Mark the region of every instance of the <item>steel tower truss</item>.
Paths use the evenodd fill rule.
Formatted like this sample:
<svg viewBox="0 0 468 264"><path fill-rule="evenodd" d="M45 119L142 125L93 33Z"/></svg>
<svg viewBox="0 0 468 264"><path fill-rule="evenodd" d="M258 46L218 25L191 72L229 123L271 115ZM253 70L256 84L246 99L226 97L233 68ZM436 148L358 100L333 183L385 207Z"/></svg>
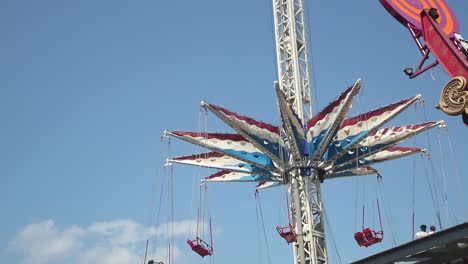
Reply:
<svg viewBox="0 0 468 264"><path fill-rule="evenodd" d="M273 0L273 11L275 31L275 35L278 75L280 88L285 94L287 98L293 104L293 108L302 120L305 116L311 117L311 109L311 97L308 56L306 38L304 19L303 4L302 0Z"/></svg>
<svg viewBox="0 0 468 264"><path fill-rule="evenodd" d="M304 19L303 0L273 0L273 10L275 33L278 79L279 87L296 113L303 122L311 117L311 85L309 76L308 55ZM286 177L290 178L289 192L291 196L290 205L298 241L293 244L295 263L327 263L327 257L323 221L322 206L320 190L320 183L317 177L302 177L299 169L291 170ZM308 165L306 160L297 160L290 157L289 164L292 168L300 168Z"/></svg>

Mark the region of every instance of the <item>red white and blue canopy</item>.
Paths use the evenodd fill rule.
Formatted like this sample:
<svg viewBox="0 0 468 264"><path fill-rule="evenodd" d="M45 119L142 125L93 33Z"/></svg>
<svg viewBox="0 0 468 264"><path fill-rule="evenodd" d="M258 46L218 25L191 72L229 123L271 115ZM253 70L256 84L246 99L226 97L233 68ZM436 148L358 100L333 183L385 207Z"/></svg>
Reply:
<svg viewBox="0 0 468 264"><path fill-rule="evenodd" d="M258 182L257 189L279 186L288 182L288 171L291 170L290 159L302 161L301 169L312 171L311 175L317 175L319 171L323 180L345 177L359 176L379 173L372 165L426 151L420 148L395 146L405 140L431 128L441 125L444 121L437 121L391 127L382 127L388 122L421 98L420 94L354 117L347 117L353 98L361 89L361 81L358 80L335 100L304 124L291 107L281 90L276 88L282 124L278 127L203 101L201 106L210 111L233 129L236 133L208 133L176 131L165 131L166 135L178 138L209 150L209 152L171 158L170 162L210 168L219 171L207 177L202 181L233 182Z"/></svg>

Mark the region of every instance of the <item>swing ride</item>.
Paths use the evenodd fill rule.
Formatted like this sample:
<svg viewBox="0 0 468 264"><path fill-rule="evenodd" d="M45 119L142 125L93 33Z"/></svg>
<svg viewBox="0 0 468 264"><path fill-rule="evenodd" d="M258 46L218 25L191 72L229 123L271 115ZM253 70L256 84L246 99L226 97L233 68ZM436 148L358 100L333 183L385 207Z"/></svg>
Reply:
<svg viewBox="0 0 468 264"><path fill-rule="evenodd" d="M197 236L194 240L187 240L187 242L193 251L203 257L207 256L211 256L213 254L213 250L212 246L207 243Z"/></svg>
<svg viewBox="0 0 468 264"><path fill-rule="evenodd" d="M354 234L354 238L358 244L359 246L363 246L367 247L380 242L383 240L383 230L381 217L380 212L380 208L379 203L377 198L377 203L378 213L380 225L380 231L376 231L371 229L372 228L364 228L364 205L363 208L363 230Z"/></svg>
<svg viewBox="0 0 468 264"><path fill-rule="evenodd" d="M287 226L277 226L276 229L279 235L289 244L297 241L297 236L294 230L294 228L291 224L291 219L290 210L287 210L288 214L288 218L289 222ZM287 198L286 197L287 203L287 204L289 207L289 203ZM257 190L256 195L258 198L258 192Z"/></svg>
<svg viewBox="0 0 468 264"><path fill-rule="evenodd" d="M411 79L440 64L452 79L448 81L442 90L439 101L436 108L440 109L445 113L453 116L462 115L463 122L468 126L468 87L467 83L468 75L468 42L462 38L459 32L459 25L455 15L448 5L443 0L431 1L431 5L425 1L379 0L386 10L408 29L422 56L422 57L415 72L412 67L404 69L404 73ZM425 67L424 64L429 58L429 54L433 54L435 61Z"/></svg>
<svg viewBox="0 0 468 264"><path fill-rule="evenodd" d="M208 229L210 240L210 244L203 240L204 236L204 228L200 222L203 221L206 215L205 213L206 209L203 205L207 205L207 189L205 183L200 186L200 204L198 210L197 220L196 233L195 239L187 239L187 243L193 251L202 257L210 256L214 253L212 245L213 245L212 233L211 222L211 216L207 216L209 223L209 231Z"/></svg>
<svg viewBox="0 0 468 264"><path fill-rule="evenodd" d="M276 226L278 227L276 228L280 236L285 239L288 244L292 243L297 241L297 238L293 228L291 224L287 225L289 226L283 226L285 227L280 226Z"/></svg>
<svg viewBox="0 0 468 264"><path fill-rule="evenodd" d="M432 128L443 126L443 120L395 126L385 125L422 99L420 94L353 116L349 116L354 97L360 92L363 82L359 79L334 100L316 114L312 113L311 86L302 0L273 0L273 12L276 47L276 63L279 79L274 84L281 124L270 124L205 101L201 102L200 106L205 112L210 112L230 127L235 132L227 133L180 131L164 131L164 137L178 139L192 144L207 151L194 154L169 158L167 165L181 164L212 169L218 172L201 179L200 189L211 182L257 182L256 191L279 186L288 186L288 211L289 225L276 227L277 232L293 249L294 263L301 264L329 263L327 250L321 184L325 181L348 177L372 175L380 175L374 165L427 151L423 148L400 146L402 142ZM209 230L210 242L202 237L200 214L202 211L201 200L197 220L197 233L194 238L188 238L187 243L194 252L202 257L214 255L211 225L211 219ZM355 233L354 238L360 247L368 247L381 242L384 237L379 203L377 199L377 206L379 213L380 229L376 230L363 225L362 230Z"/></svg>
<svg viewBox="0 0 468 264"><path fill-rule="evenodd" d="M174 131L165 131L165 135L180 139L212 151L193 155L171 158L170 162L218 169L220 171L203 179L203 183L220 181L227 182L246 182L259 181L257 189L261 189L286 184L290 185L290 193L297 192L296 196L291 196L294 202L289 205L293 213L294 234L292 228L279 228L278 232L290 243L298 244L302 243L304 252L296 252L308 261L303 263L326 263L326 253L324 245L324 236L320 218L314 219L315 215L320 215L320 182L324 180L362 175L376 174L376 170L371 165L403 157L425 151L419 148L397 147L395 145L423 131L443 124L443 121L437 121L410 125L382 128L384 124L420 99L420 95L350 118L345 118L350 106L352 98L362 85L359 79L354 85L308 122L307 130L303 131L300 119L295 119L295 112L287 102L283 92L277 88L278 99L283 123L283 129L202 101L202 107L211 111L235 130L238 134L229 134ZM305 255L305 247L312 249L315 244L315 261L311 255ZM317 200L313 200L306 196L315 193ZM325 172L320 180L318 172L322 170ZM281 137L281 129L285 130L285 138ZM300 208L295 208L296 203L300 203ZM202 252L211 252L205 247ZM300 232L304 236L294 236ZM304 149L310 149L310 155ZM317 236L317 227L321 232ZM290 139L288 144L286 138ZM315 211L316 213L306 214Z"/></svg>

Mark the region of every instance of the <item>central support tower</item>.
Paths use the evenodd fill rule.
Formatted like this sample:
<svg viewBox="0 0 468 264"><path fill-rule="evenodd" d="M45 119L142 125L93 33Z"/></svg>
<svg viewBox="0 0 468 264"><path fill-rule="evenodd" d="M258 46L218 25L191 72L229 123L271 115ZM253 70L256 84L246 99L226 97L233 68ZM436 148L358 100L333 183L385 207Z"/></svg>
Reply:
<svg viewBox="0 0 468 264"><path fill-rule="evenodd" d="M303 2L302 0L273 0L273 10L278 78L278 84L303 124L312 117L311 85L310 80ZM300 167L315 166L317 164L310 164L308 160L296 160L291 156L289 162L291 170L285 173L284 177L289 177L289 187L290 203L297 240L294 244L294 263L301 264L327 263L327 253L326 249L320 183L318 175L306 176L301 175Z"/></svg>

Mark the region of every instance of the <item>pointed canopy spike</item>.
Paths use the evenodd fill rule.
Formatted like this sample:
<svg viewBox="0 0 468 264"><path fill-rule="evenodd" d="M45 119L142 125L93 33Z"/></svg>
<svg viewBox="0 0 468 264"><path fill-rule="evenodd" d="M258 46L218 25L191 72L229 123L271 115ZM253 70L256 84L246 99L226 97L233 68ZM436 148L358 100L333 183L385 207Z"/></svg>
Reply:
<svg viewBox="0 0 468 264"><path fill-rule="evenodd" d="M201 181L206 182L255 182L270 181L272 182L279 181L279 179L275 177L269 176L264 176L241 172L229 171L223 170L205 178Z"/></svg>
<svg viewBox="0 0 468 264"><path fill-rule="evenodd" d="M325 179L333 179L346 177L359 176L365 176L380 173L376 169L370 166L362 166L360 167L355 167L347 169L335 171L326 175Z"/></svg>
<svg viewBox="0 0 468 264"><path fill-rule="evenodd" d="M274 182L266 181L262 181L264 182L260 182L255 188L256 190L269 188L276 187L283 185L282 183L278 181Z"/></svg>
<svg viewBox="0 0 468 264"><path fill-rule="evenodd" d="M211 104L205 103L205 107L246 139L257 148L274 161L279 164L283 163L282 159L284 148L284 144L279 134L279 127L263 122L257 121L252 118L238 114L221 107Z"/></svg>
<svg viewBox="0 0 468 264"><path fill-rule="evenodd" d="M353 168L357 166L362 166L371 165L396 159L408 156L414 154L424 152L426 151L426 149L410 147L390 147L374 154L364 159L359 159L356 161L340 168L342 170Z"/></svg>
<svg viewBox="0 0 468 264"><path fill-rule="evenodd" d="M290 144L290 151L293 156L293 160L301 160L305 153L304 146L305 148L305 136L303 127L302 122L290 105L288 103L284 94L280 89L276 82L275 88L277 96L282 123Z"/></svg>
<svg viewBox="0 0 468 264"><path fill-rule="evenodd" d="M367 138L369 134L371 134L411 105L413 103L420 99L420 95L418 95L371 111L348 119L344 120L334 139L334 141L328 150L327 154L324 158L326 159L326 166L328 166L357 146L362 141Z"/></svg>
<svg viewBox="0 0 468 264"><path fill-rule="evenodd" d="M391 127L378 129L372 133L357 146L353 149L352 153L347 153L335 161L334 166L336 168L343 166L356 160L356 158L363 159L391 146L398 144L416 135L429 129L440 125L444 123L444 121L435 121L418 124ZM331 149L334 146L330 146Z"/></svg>
<svg viewBox="0 0 468 264"><path fill-rule="evenodd" d="M278 171L272 160L239 134L204 133L195 132L173 131L172 132L168 131L168 135L184 140L195 145L200 146L225 155L244 161L257 167L273 171Z"/></svg>
<svg viewBox="0 0 468 264"><path fill-rule="evenodd" d="M188 165L217 169L229 171L233 171L258 174L260 175L271 176L272 174L270 171L256 167L245 162L227 155L221 153L215 152L208 152L204 153L200 153L186 156L177 157L170 159L171 162Z"/></svg>
<svg viewBox="0 0 468 264"><path fill-rule="evenodd" d="M361 81L359 78L353 86L349 87L339 98L328 105L328 106L312 119L308 123L308 131L307 136L312 155L312 160L321 160L324 152L332 139L336 134L342 121L346 116L351 106L353 96L358 93L362 85Z"/></svg>

